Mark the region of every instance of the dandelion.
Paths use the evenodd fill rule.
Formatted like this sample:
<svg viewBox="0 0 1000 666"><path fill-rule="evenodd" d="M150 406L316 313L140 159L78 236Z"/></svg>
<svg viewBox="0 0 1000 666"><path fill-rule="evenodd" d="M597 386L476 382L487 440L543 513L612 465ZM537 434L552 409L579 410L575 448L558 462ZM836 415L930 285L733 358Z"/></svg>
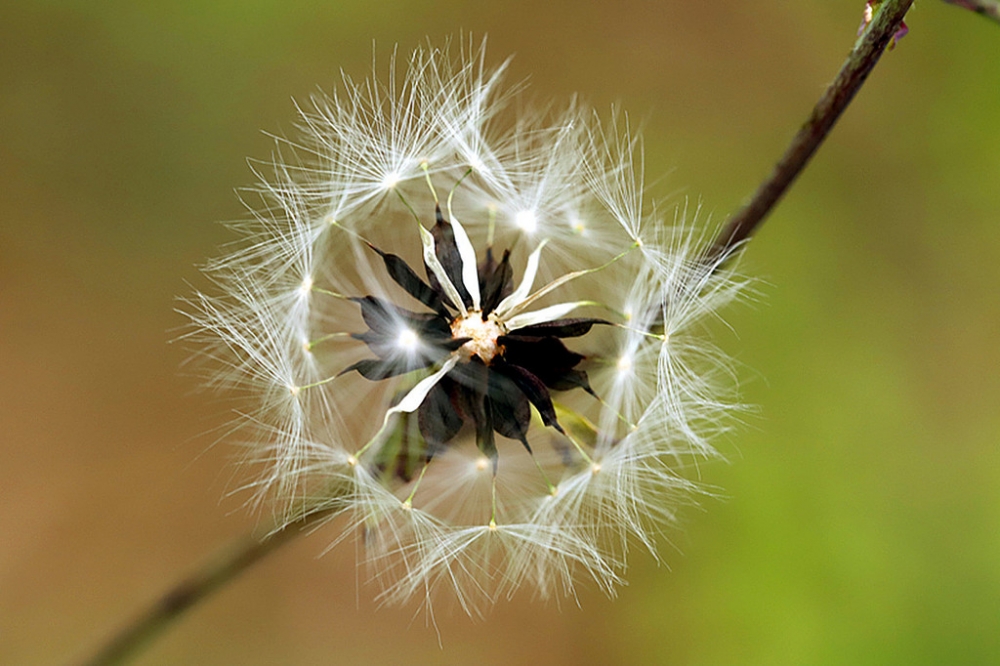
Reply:
<svg viewBox="0 0 1000 666"><path fill-rule="evenodd" d="M465 43L457 50L416 49L402 71L358 83L346 77L338 91L301 106L299 138L278 141L273 162L261 167L252 221L237 226L243 240L206 268L219 293L196 295L189 313L213 363L212 384L243 391L249 403L236 426L257 476L247 487L256 506L268 506L282 526L314 510L336 517L333 545L355 534L384 601L427 600L440 588L449 588L467 612L529 584L541 595L572 594L574 583L585 578L613 594L631 545L640 544L655 554L656 534L699 489L686 475L696 461L717 455L708 440L722 429L730 407L719 388L730 383L725 358L700 336L699 324L740 293L741 283L721 266L724 256L705 262L702 242L679 213L669 225L644 198L639 143L620 118L604 124L581 105L520 116L510 103L521 87L504 84L506 65L487 67L484 48Z"/></svg>

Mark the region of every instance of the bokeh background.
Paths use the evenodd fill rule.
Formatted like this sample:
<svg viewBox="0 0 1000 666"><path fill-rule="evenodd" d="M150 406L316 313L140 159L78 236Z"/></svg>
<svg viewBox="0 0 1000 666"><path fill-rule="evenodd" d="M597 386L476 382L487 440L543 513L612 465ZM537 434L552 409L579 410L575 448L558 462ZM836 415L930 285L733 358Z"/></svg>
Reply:
<svg viewBox="0 0 1000 666"><path fill-rule="evenodd" d="M755 188L836 71L853 41L864 2L767 0L748 2L620 1L616 2L252 0L149 2L28 0L0 8L0 664L65 664L80 659L124 619L219 547L256 525L230 489L232 452L207 434L227 419L224 406L197 392L197 381L178 372L188 350L169 342L183 322L174 299L203 283L195 267L232 236L217 222L244 216L233 190L253 180L243 158L269 156L272 133L291 131L294 99L335 84L340 68L360 78L368 73L375 39L380 56L464 31L487 34L495 62L514 52L513 78L530 77L532 94L541 100L578 93L600 109L619 101L645 126L647 174L665 174L660 191L702 206L701 221L718 224ZM724 490L663 541L663 566L638 552L616 601L584 586L577 600L541 603L524 594L476 621L442 609L433 629L415 608L376 608L347 546L319 558L329 536L321 532L293 543L188 615L137 659L136 664L896 664L1000 664L1000 27L935 0L922 0L910 15L911 34L883 60L820 154L746 251L744 269L763 280L759 298L726 313L735 333L720 327L717 342L741 363L742 397L757 409L734 436L718 443L730 460L702 466L702 481Z"/></svg>

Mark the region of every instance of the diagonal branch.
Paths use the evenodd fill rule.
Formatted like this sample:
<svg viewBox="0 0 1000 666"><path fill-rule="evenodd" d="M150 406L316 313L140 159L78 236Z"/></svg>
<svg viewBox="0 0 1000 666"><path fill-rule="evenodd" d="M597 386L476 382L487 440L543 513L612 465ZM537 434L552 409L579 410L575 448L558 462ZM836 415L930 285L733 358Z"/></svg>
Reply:
<svg viewBox="0 0 1000 666"><path fill-rule="evenodd" d="M814 108L811 115L795 136L769 177L760 185L749 202L734 215L706 252L706 264L714 265L749 238L756 228L766 217L799 174L822 143L864 82L897 31L913 0L885 0L874 13L871 21L862 33L841 69Z"/></svg>
<svg viewBox="0 0 1000 666"><path fill-rule="evenodd" d="M179 581L118 631L94 655L82 662L83 666L111 666L121 664L132 658L151 640L196 604L230 582L240 574L281 546L329 517L330 511L321 509L313 511L259 539L249 535L230 544L226 549L189 576Z"/></svg>
<svg viewBox="0 0 1000 666"><path fill-rule="evenodd" d="M1000 0L942 0L945 2L959 7L964 8L993 20L1000 24Z"/></svg>

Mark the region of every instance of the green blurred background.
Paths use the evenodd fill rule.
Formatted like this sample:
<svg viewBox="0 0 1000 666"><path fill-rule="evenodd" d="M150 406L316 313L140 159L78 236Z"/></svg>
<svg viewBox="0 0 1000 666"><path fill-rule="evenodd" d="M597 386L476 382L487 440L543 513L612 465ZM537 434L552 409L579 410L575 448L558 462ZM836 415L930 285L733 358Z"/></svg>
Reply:
<svg viewBox="0 0 1000 666"><path fill-rule="evenodd" d="M0 664L60 664L81 658L112 628L223 544L255 525L236 498L228 498L231 451L204 434L227 419L224 406L196 392L196 381L179 373L186 349L168 343L182 323L174 300L203 282L195 267L231 236L216 222L244 215L233 190L253 180L243 158L269 156L272 141L259 131L290 132L294 99L335 84L339 68L363 78L377 40L380 54L465 31L488 34L494 63L515 52L514 78L530 77L534 97L564 99L575 91L600 109L618 101L645 125L647 174L667 174L661 189L703 204L702 222L723 220L762 178L844 59L861 17L863 2L760 0L745 2L398 1L33 2L0 8ZM761 298L727 312L736 334L723 329L716 340L741 363L742 396L757 408L742 430L719 444L731 461L703 465L702 481L723 488L723 498L706 501L663 546L664 567L637 551L618 600L583 586L577 602L532 602L530 593L496 607L483 622L443 611L435 617L443 643L414 608L375 608L372 588L359 583L350 545L317 559L330 535L315 534L284 549L183 619L137 660L136 664L977 664L1000 661L1000 27L935 0L922 0L908 18L912 33L884 59L823 150L747 251L744 268L763 279Z"/></svg>

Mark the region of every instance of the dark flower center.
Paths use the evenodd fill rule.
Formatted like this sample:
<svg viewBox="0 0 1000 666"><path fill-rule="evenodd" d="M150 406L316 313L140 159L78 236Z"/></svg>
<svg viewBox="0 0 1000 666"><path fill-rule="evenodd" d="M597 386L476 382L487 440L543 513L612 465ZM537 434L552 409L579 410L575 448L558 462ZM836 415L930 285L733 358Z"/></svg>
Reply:
<svg viewBox="0 0 1000 666"><path fill-rule="evenodd" d="M469 340L459 349L470 357L476 356L483 362L489 364L497 354L501 352L498 341L506 332L506 328L500 320L490 316L483 318L480 312L473 310L463 317L456 318L451 324L452 336L456 339L465 339Z"/></svg>
<svg viewBox="0 0 1000 666"><path fill-rule="evenodd" d="M350 299L360 305L362 317L369 330L352 336L366 343L377 358L358 361L340 373L355 371L374 382L440 364L457 351L461 360L430 391L415 413L421 438L418 455L426 462L446 447L466 423L474 425L478 449L497 465L495 434L519 441L531 452L527 437L533 405L545 425L565 434L557 418L550 392L580 388L594 396L586 372L576 367L585 357L568 349L561 339L585 335L594 325L611 323L597 318L564 318L510 330L494 311L514 290L508 249L497 262L490 247L478 265L479 309L474 309L474 300L463 282L461 253L452 226L437 208L433 229L434 253L453 288L445 289L432 268L425 263L426 282L400 257L369 246L381 256L390 278L431 312L415 312L400 308L374 295ZM391 472L407 481L413 471L399 461L412 459L413 450L400 452ZM454 303L448 292L461 298L462 304Z"/></svg>

